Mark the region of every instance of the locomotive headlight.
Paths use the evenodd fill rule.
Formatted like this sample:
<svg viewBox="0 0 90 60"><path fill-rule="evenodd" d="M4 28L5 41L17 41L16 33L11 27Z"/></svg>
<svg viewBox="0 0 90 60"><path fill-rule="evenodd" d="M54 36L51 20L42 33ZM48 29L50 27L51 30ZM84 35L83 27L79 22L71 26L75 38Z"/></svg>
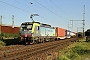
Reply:
<svg viewBox="0 0 90 60"><path fill-rule="evenodd" d="M33 33L32 36L33 37L34 37Z"/></svg>

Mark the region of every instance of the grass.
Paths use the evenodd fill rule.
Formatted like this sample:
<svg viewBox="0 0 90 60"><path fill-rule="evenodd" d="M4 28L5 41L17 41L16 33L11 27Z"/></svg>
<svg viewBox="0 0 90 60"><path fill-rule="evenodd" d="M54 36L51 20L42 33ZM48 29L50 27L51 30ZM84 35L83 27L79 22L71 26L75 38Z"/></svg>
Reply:
<svg viewBox="0 0 90 60"><path fill-rule="evenodd" d="M75 42L77 43L72 44L63 50L61 51L60 52L61 55L58 60L82 60L89 59L90 60L90 42L85 42L85 38L83 39L81 39L80 42Z"/></svg>
<svg viewBox="0 0 90 60"><path fill-rule="evenodd" d="M90 54L84 54L76 58L74 59L76 60L87 60L85 59L90 60Z"/></svg>

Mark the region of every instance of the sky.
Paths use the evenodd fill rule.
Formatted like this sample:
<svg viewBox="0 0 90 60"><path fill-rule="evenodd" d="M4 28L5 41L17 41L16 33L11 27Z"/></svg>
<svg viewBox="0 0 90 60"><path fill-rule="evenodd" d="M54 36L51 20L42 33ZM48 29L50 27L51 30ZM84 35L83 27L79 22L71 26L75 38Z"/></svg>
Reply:
<svg viewBox="0 0 90 60"><path fill-rule="evenodd" d="M32 22L31 18L30 20L30 15L33 14L37 14L40 16L35 16L33 17L34 21L37 21L43 23L49 24L53 27L60 27L65 29L69 29L69 30L77 32L78 31L82 31L82 28L83 24L82 26L83 21L82 23L83 18L84 4L85 6L85 31L90 28L90 19L89 21L90 17L89 18L90 14L90 0L0 0L0 16L2 16L2 23L5 24L12 24L12 15L14 15L14 25L19 26L21 26L19 25L23 22ZM69 20L81 20L79 21L73 21L73 23L72 25L72 21Z"/></svg>

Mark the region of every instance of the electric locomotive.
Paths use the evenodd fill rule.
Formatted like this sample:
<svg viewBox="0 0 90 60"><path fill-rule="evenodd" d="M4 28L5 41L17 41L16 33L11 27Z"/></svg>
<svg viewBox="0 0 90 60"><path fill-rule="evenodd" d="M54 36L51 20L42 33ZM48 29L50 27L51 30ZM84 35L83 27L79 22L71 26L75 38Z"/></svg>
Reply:
<svg viewBox="0 0 90 60"><path fill-rule="evenodd" d="M54 27L50 27L52 26L48 24L44 24L39 22L25 22L21 24L20 30L20 34L21 38L20 36L21 39L19 40L29 44L37 43L41 42L50 41L53 39L53 41L56 37L55 27L54 29Z"/></svg>

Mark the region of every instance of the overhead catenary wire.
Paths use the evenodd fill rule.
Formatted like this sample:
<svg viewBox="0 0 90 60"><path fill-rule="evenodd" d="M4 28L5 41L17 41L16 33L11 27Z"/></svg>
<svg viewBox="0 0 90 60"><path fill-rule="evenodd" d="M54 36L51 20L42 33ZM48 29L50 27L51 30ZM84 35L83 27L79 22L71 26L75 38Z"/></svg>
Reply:
<svg viewBox="0 0 90 60"><path fill-rule="evenodd" d="M60 7L51 0L50 0L53 4L65 14L69 17L69 15L64 12Z"/></svg>
<svg viewBox="0 0 90 60"><path fill-rule="evenodd" d="M49 5L51 4L48 4L46 0L43 0Z"/></svg>
<svg viewBox="0 0 90 60"><path fill-rule="evenodd" d="M23 11L28 13L32 14L30 11L17 7L6 2L2 1L0 1L1 2L5 4L15 8ZM44 8L51 12L52 13L60 18L62 18L60 16L49 9L41 4L35 0L34 1L36 2ZM46 19L48 19L44 17L40 15L38 15L42 18ZM19 1L18 3L20 3ZM16 1L17 1L18 0L16 0ZM27 1L28 0L26 0L26 1ZM30 3L30 2L29 1L29 3ZM21 2L21 4L22 4L22 3Z"/></svg>
<svg viewBox="0 0 90 60"><path fill-rule="evenodd" d="M0 1L1 2L7 5L11 6L15 8L23 11L28 13L32 13L28 11L23 9L10 4L3 1ZM52 13L56 15L60 18L62 17L59 16L55 13L49 9L44 6L35 0L33 0L43 7ZM43 17L41 16L41 18L45 18Z"/></svg>
<svg viewBox="0 0 90 60"><path fill-rule="evenodd" d="M10 6L17 9L21 10L28 13L33 14L31 12L23 9L10 4L3 1L0 1L0 2ZM47 18L42 17L44 16L39 15L40 17L45 19ZM18 3L20 3L19 1ZM22 3L21 2L21 4L22 4Z"/></svg>
<svg viewBox="0 0 90 60"><path fill-rule="evenodd" d="M51 3L59 9L56 10L57 14L59 11L57 10L61 10L64 14L68 16L68 17L61 17L66 20L68 20L66 19L71 20L68 18L69 16L67 15L69 14L67 14L56 4L51 0L50 1ZM46 0L43 0L47 3L48 3ZM51 7L53 8L52 5ZM49 4L49 5L50 5L51 4Z"/></svg>
<svg viewBox="0 0 90 60"><path fill-rule="evenodd" d="M39 5L36 5L36 6L40 5L38 6L41 6L47 10L55 15L60 18L64 20L65 20L65 19L61 17L57 14L46 7L42 4L35 0L33 1L35 2ZM26 0L24 1L31 2L27 0ZM45 17L40 16L43 18ZM35 4L34 2L33 4ZM50 20L49 18L48 20Z"/></svg>
<svg viewBox="0 0 90 60"><path fill-rule="evenodd" d="M33 0L44 8L51 12L52 13L60 18L62 18L60 16L49 9L37 1L35 0Z"/></svg>
<svg viewBox="0 0 90 60"><path fill-rule="evenodd" d="M17 0L13 0L20 4L28 8L32 8L31 7L26 5L22 3ZM33 9L36 13L37 11ZM27 0L25 0L25 1L26 1Z"/></svg>
<svg viewBox="0 0 90 60"><path fill-rule="evenodd" d="M25 0L26 2L32 5L33 5L37 6L38 5L34 5L36 4L30 1L26 0ZM39 11L34 10L37 12ZM38 6L38 7L39 7L40 6Z"/></svg>
<svg viewBox="0 0 90 60"><path fill-rule="evenodd" d="M27 6L26 5L22 3L17 0L13 0L16 2L26 7L29 7Z"/></svg>
<svg viewBox="0 0 90 60"><path fill-rule="evenodd" d="M10 4L3 1L0 1L1 2L5 4L13 7L26 12L29 13L31 12L28 11L23 9Z"/></svg>
<svg viewBox="0 0 90 60"><path fill-rule="evenodd" d="M31 4L31 3L35 5L34 3L27 0L24 0L27 2ZM42 17L44 16L39 15L41 18L46 19L48 18ZM34 10L37 12L39 11Z"/></svg>
<svg viewBox="0 0 90 60"><path fill-rule="evenodd" d="M52 5L49 4L50 2L49 3L45 0L43 0L45 3L48 4L48 6L50 6L52 11L53 6L52 8ZM57 11L58 10L54 11L57 12Z"/></svg>

